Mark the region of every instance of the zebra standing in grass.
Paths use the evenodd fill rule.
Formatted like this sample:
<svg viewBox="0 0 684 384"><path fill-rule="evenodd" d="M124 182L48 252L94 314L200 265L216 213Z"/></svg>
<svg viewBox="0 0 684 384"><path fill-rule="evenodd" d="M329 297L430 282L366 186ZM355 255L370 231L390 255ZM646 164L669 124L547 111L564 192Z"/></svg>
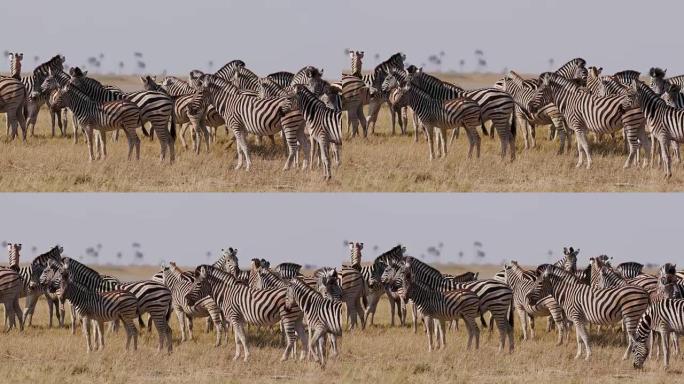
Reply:
<svg viewBox="0 0 684 384"><path fill-rule="evenodd" d="M20 297L26 297L26 306L22 315L23 322L29 327L32 323L32 317L40 295L44 294L48 305L49 313L49 327L53 327L53 310L54 308L59 325L63 326L63 318L60 314L59 307L59 300L53 295L39 287L31 288L31 277L33 273L33 263L27 266L19 267L21 244L11 243L7 245L9 256L9 267L18 272L22 280L23 288Z"/></svg>
<svg viewBox="0 0 684 384"><path fill-rule="evenodd" d="M463 283L459 283L445 277L436 269L408 255L405 259L405 263L415 281L422 283L434 290L443 292L460 289L468 289L474 292L480 299L480 307L481 315L489 311L496 324L499 331L499 351L504 349L507 337L509 344L509 352L512 352L514 348L513 329L514 318L513 293L510 287L504 283L494 280L489 279Z"/></svg>
<svg viewBox="0 0 684 384"><path fill-rule="evenodd" d="M360 271L363 277L366 288L368 305L366 307L364 314L367 324L370 316L370 324L372 325L374 321L374 317L378 303L383 294L387 294L390 307L391 321L391 325L395 326L395 312L399 315L400 324L404 326L406 319L406 315L405 304L396 293L386 288L381 281L381 277L386 267L397 264L403 260L403 256L406 250L403 246L397 245L386 252L378 256L371 265L361 266ZM362 244L358 252L358 258L360 264Z"/></svg>
<svg viewBox="0 0 684 384"><path fill-rule="evenodd" d="M669 364L669 343L671 334L681 335L684 334L684 299L662 299L651 303L641 317L634 332L630 337L630 341L632 345L633 361L634 368L642 368L644 362L649 355L649 346L648 342L652 332L659 332L663 351L663 363L666 368Z"/></svg>
<svg viewBox="0 0 684 384"><path fill-rule="evenodd" d="M308 341L308 351L313 354L316 361L324 365L324 354L325 336L329 334L331 337L333 352L333 357L338 356L338 349L337 338L342 336L341 316L342 306L341 302L327 299L319 292L312 288L307 283L296 277L290 280L286 295L285 308L290 309L294 307L300 308L306 318L309 329L309 332L313 332Z"/></svg>
<svg viewBox="0 0 684 384"><path fill-rule="evenodd" d="M88 142L89 161L93 161L93 130L105 131L123 129L128 137L128 159L130 159L135 148L136 159L139 159L140 149L140 141L136 132L137 127L141 126L140 109L137 105L127 100L120 100L105 102L97 102L93 100L75 86L69 83L61 87L56 77L50 75L43 83L41 88L46 92L58 90L60 95L61 102L73 112L79 122L80 126L85 130ZM106 158L106 139L104 134L99 134L102 143L101 152L102 156Z"/></svg>
<svg viewBox="0 0 684 384"><path fill-rule="evenodd" d="M138 301L139 314L149 313L149 321L153 322L157 330L159 337L158 351L162 350L166 344L168 354L172 352L172 332L168 323L172 308L172 295L170 290L162 283L150 280L145 280L123 283L111 278L105 278L96 271L81 263L68 257L63 257L59 263L48 262L48 266L39 277L39 284L50 287L58 277L60 269L68 272L72 280L81 284L93 292L102 293L115 290L124 290L133 294ZM138 317L140 325L145 326L140 317Z"/></svg>
<svg viewBox="0 0 684 384"><path fill-rule="evenodd" d="M171 291L172 299L172 306L177 316L181 333L181 342L188 340L193 340L193 318L210 317L213 322L216 332L216 337L215 346L219 346L221 342L223 327L220 310L212 298L206 297L193 306L188 305L185 297L190 290L194 281L194 275L189 272L182 272L174 263L170 263L170 266L163 266L162 274L163 282ZM187 329L188 333L186 339L186 318L187 320Z"/></svg>
<svg viewBox="0 0 684 384"><path fill-rule="evenodd" d="M562 309L551 295L547 296L543 298L533 305L528 302L527 297L528 293L534 289L537 275L534 271L528 271L521 268L516 261L511 261L510 265L504 265L506 283L510 286L513 291L513 300L515 308L521 320L521 326L523 333L523 340L528 340L528 318L530 328L531 338L534 338L534 318L541 316L551 316L558 330L558 340L556 345L562 345L565 328L565 323Z"/></svg>
<svg viewBox="0 0 684 384"><path fill-rule="evenodd" d="M190 291L186 296L188 305L193 305L206 296L211 296L221 308L225 318L233 327L235 334L235 360L241 356L241 345L244 350L244 361L248 359L250 354L247 347L244 323L262 326L270 326L280 322L286 335L287 345L281 359L286 361L294 347L296 339L295 332L302 339L303 345L308 345L307 337L302 324L302 313L299 307L289 307L285 306L287 288L282 288L255 290L241 283L232 275L220 269L207 265L199 265L195 271L195 280Z"/></svg>
<svg viewBox="0 0 684 384"><path fill-rule="evenodd" d="M630 151L624 167L629 167L637 157L638 151L638 140L641 139L643 143L646 137L642 127L629 125L624 118L625 112L632 109L635 104L635 92L630 92L624 95L599 97L586 92L581 92L575 83L554 73L545 73L540 76L541 83L534 97L529 104L531 111L537 111L551 101L558 106L568 125L577 134L578 160L576 167L582 166L585 155L587 159L587 170L591 167L592 162L586 135L587 131L603 134L611 133L622 128L630 144Z"/></svg>
<svg viewBox="0 0 684 384"><path fill-rule="evenodd" d="M372 72L367 74L362 75L362 79L370 91L369 110L367 125L369 131L374 134L375 127L381 106L385 103L389 102L388 98L389 93L382 90L382 84L387 76L396 71L404 71L404 63L406 55L400 52L394 54L389 58L376 66Z"/></svg>
<svg viewBox="0 0 684 384"><path fill-rule="evenodd" d="M86 77L86 73L76 67L70 69L71 81L74 86L96 102L104 102L125 99L136 105L139 109L140 126L150 122L151 129L159 138L161 150L160 160L164 161L168 148L170 162L173 163L175 159L175 149L174 142L176 134L176 130L173 113L174 104L172 98L164 92L150 91L138 91L125 93L105 87L96 80ZM102 144L104 145L105 136L101 134ZM171 125L169 130L169 121Z"/></svg>
<svg viewBox="0 0 684 384"><path fill-rule="evenodd" d="M129 349L131 338L133 342L133 349L137 350L138 331L133 321L139 314L138 300L135 295L123 289L104 292L93 291L73 277L66 267L59 269L53 283L58 285L57 295L62 300L69 300L82 320L82 324L87 346L87 352L91 352L91 321L95 323L97 328L95 350L104 348L104 333L103 322L108 321L122 320L126 333L126 350Z"/></svg>
<svg viewBox="0 0 684 384"><path fill-rule="evenodd" d="M21 308L19 303L19 299L23 288L22 279L18 272L12 268L0 267L0 303L4 304L5 320L5 332L7 332L16 326L15 317L19 320L19 327L21 331L23 331L24 325Z"/></svg>
<svg viewBox="0 0 684 384"><path fill-rule="evenodd" d="M324 178L330 180L331 176L329 154L329 144L333 145L334 157L336 161L336 166L340 166L340 148L342 144L341 119L341 112L329 108L307 88L302 86L296 86L295 91L298 106L309 128L310 144L312 148L314 139L318 143L323 164L324 170ZM313 155L314 151L312 149L309 166L313 165Z"/></svg>
<svg viewBox="0 0 684 384"><path fill-rule="evenodd" d="M362 302L367 305L365 285L364 279L360 271L354 267L343 265L339 273L341 286L343 295L342 300L345 302L347 310L347 318L349 322L349 330L357 327L357 316L361 323L361 328L365 330L366 320L363 311Z"/></svg>
<svg viewBox="0 0 684 384"><path fill-rule="evenodd" d="M481 302L477 294L468 289L458 289L446 291L435 289L424 283L413 273L410 264L406 264L399 267L395 276L397 283L394 287L398 288L399 295L405 300L411 299L415 305L418 316L423 320L428 338L428 350L432 352L433 346L432 338L433 332L432 326L437 325L437 348L445 348L445 322L462 318L465 322L468 333L467 349L470 349L473 338L475 342L475 348L478 349L480 332L476 320L481 313ZM389 267L390 271L394 267Z"/></svg>
<svg viewBox="0 0 684 384"><path fill-rule="evenodd" d="M0 113L6 113L7 133L10 140L14 140L18 135L17 128L20 127L22 131L22 140L26 142L26 119L24 113L24 108L27 97L25 88L22 82L11 77L4 77L0 76Z"/></svg>
<svg viewBox="0 0 684 384"><path fill-rule="evenodd" d="M533 290L528 294L528 301L533 305L541 298L551 295L562 308L568 320L572 321L575 326L577 339L577 348L576 359L582 355L582 344L584 344L586 354L585 359L589 359L591 353L586 325L589 324L608 325L622 321L625 325L627 334L632 334L641 316L649 305L649 294L642 288L630 285L606 289L598 289L579 283L574 275L561 268L551 265L544 265ZM627 358L632 346L631 339L622 359Z"/></svg>
<svg viewBox="0 0 684 384"><path fill-rule="evenodd" d="M480 126L483 126L484 122L491 120L493 127L498 133L501 143L501 157L505 157L507 150L510 150L510 159L515 160L515 119L511 125L511 118L514 111L515 103L509 94L501 90L493 88L487 88L472 90L465 90L452 84L446 83L419 70L409 76L410 83L422 90L431 97L438 100L446 100L458 98L467 98L477 103L481 111Z"/></svg>
<svg viewBox="0 0 684 384"><path fill-rule="evenodd" d="M433 160L435 156L432 138L434 128L438 128L441 140L438 144L439 156L447 156L447 147L445 138L447 129L456 128L464 125L469 141L468 158L472 157L473 148L476 150L476 158L480 157L480 138L476 129L482 125L482 115L480 106L477 102L464 97L445 100L435 99L418 87L410 84L401 89L397 97L399 101L409 106L419 118L427 134L429 153L429 159Z"/></svg>
<svg viewBox="0 0 684 384"><path fill-rule="evenodd" d="M212 103L222 116L235 135L238 145L238 161L235 168L239 170L242 166L244 157L246 170L250 168L251 162L245 136L248 132L259 136L274 134L282 130L288 146L288 157L284 169L289 169L295 158L298 148L298 142L304 147L305 157L308 157L309 146L304 131L304 127L300 125L283 125L281 120L292 109L291 100L287 98L278 98L263 100L245 94L241 94L237 88L225 80L215 76L202 73L198 71L191 72L192 85L201 91L207 90Z"/></svg>

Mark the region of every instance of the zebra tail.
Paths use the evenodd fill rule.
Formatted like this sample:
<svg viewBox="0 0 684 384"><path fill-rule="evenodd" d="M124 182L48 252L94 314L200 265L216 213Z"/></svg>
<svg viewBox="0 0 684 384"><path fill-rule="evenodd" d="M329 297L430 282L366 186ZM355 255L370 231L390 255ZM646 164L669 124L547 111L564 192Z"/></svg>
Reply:
<svg viewBox="0 0 684 384"><path fill-rule="evenodd" d="M138 319L139 325L141 328L141 329L146 327L146 325L143 319L142 318L141 314L138 314Z"/></svg>
<svg viewBox="0 0 684 384"><path fill-rule="evenodd" d="M483 329L487 329L488 327L488 326L485 319L483 314L481 310L480 319Z"/></svg>
<svg viewBox="0 0 684 384"><path fill-rule="evenodd" d="M174 113L172 113L171 116L171 120L170 135L175 142L177 134L176 133L176 126Z"/></svg>
<svg viewBox="0 0 684 384"><path fill-rule="evenodd" d="M165 317L167 322L170 320L171 315L173 311L172 305L170 303Z"/></svg>
<svg viewBox="0 0 684 384"><path fill-rule="evenodd" d="M511 124L511 129L512 137L515 138L516 136L517 126L515 114L514 113Z"/></svg>
<svg viewBox="0 0 684 384"><path fill-rule="evenodd" d="M138 123L140 126L144 135L144 136L149 137L150 135L149 133L146 129L141 117L139 115Z"/></svg>
<svg viewBox="0 0 684 384"><path fill-rule="evenodd" d="M515 316L514 315L514 310L512 302L510 306L509 305L508 316L508 322L512 329L514 326L514 320Z"/></svg>
<svg viewBox="0 0 684 384"><path fill-rule="evenodd" d="M482 121L481 126L481 130L482 128L483 135L488 136L489 134L485 126L484 121Z"/></svg>

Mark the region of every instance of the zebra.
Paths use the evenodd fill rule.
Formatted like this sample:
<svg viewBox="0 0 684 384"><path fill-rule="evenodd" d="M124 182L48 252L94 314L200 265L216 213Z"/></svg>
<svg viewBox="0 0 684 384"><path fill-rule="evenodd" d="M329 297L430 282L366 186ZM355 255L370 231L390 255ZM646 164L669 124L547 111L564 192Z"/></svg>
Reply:
<svg viewBox="0 0 684 384"><path fill-rule="evenodd" d="M95 323L97 328L95 350L104 349L104 333L103 322L121 320L126 331L126 350L128 350L132 338L133 342L133 349L137 351L138 332L133 320L140 315L138 300L135 295L123 289L101 292L97 292L82 284L64 267L59 269L53 283L58 285L57 295L62 300L69 300L82 320L83 333L86 338L87 352L91 352L91 323Z"/></svg>
<svg viewBox="0 0 684 384"><path fill-rule="evenodd" d="M514 347L513 332L514 315L513 298L513 292L507 284L490 279L463 283L459 283L445 277L436 269L410 256L404 256L404 262L416 282L421 282L432 289L443 292L460 289L468 289L474 292L480 299L480 307L481 315L489 311L499 330L499 351L503 350L507 337L509 344L509 353L513 351Z"/></svg>
<svg viewBox="0 0 684 384"><path fill-rule="evenodd" d="M505 281L511 288L513 292L513 300L515 308L521 320L521 326L523 333L523 340L528 340L528 318L530 328L531 338L534 338L534 317L541 316L551 316L558 330L558 340L556 345L562 345L565 328L565 324L562 309L551 295L545 297L538 301L535 305L531 305L526 299L527 295L534 287L536 281L537 275L535 271L529 271L525 270L518 265L517 261L511 261L509 265L504 265Z"/></svg>
<svg viewBox="0 0 684 384"><path fill-rule="evenodd" d="M70 68L71 81L75 87L79 89L86 95L96 102L104 102L114 100L126 99L138 107L141 126L149 122L151 126L151 132L155 132L159 139L161 149L160 158L161 162L165 159L167 148L169 151L169 159L172 164L175 160L175 149L174 142L176 135L176 131L173 112L173 101L170 96L163 92L149 91L140 91L125 93L104 86L96 80L86 77L87 72L81 71L78 67ZM169 129L169 120L171 124Z"/></svg>
<svg viewBox="0 0 684 384"><path fill-rule="evenodd" d="M551 101L558 107L570 129L576 132L577 136L578 160L576 167L582 167L585 155L587 159L586 169L590 169L592 161L586 136L586 130L598 133L610 133L622 127L630 144L630 152L624 165L625 169L630 166L638 154L638 144L637 139L641 138L643 143L646 136L641 127L628 125L623 118L626 111L632 108L635 103L635 92L631 92L624 95L599 97L586 92L580 92L578 86L573 82L554 73L546 73L540 76L541 83L529 105L531 111L536 112Z"/></svg>
<svg viewBox="0 0 684 384"><path fill-rule="evenodd" d="M301 271L302 267L301 265L295 263L285 262L286 263L281 263L276 266L274 270L281 278L286 279L290 279L295 277L301 275Z"/></svg>
<svg viewBox="0 0 684 384"><path fill-rule="evenodd" d="M238 60L233 60L227 63L214 73L215 76L228 80L232 79L240 68L244 68L246 64L244 61L237 59Z"/></svg>
<svg viewBox="0 0 684 384"><path fill-rule="evenodd" d="M642 272L644 265L637 262L624 262L626 263L621 263L616 266L615 271L619 274L626 279L630 279L635 277L643 273Z"/></svg>
<svg viewBox="0 0 684 384"><path fill-rule="evenodd" d="M26 306L22 315L23 322L29 327L32 323L32 318L39 296L44 293L48 305L49 313L49 327L53 327L53 309L56 309L56 316L60 326L63 326L63 319L60 315L59 306L59 301L55 296L44 290L40 289L31 288L31 277L33 273L33 263L27 266L20 267L19 262L22 245L15 243L8 243L7 247L9 255L9 267L18 272L21 278L23 287L20 297L26 297Z"/></svg>
<svg viewBox="0 0 684 384"><path fill-rule="evenodd" d="M241 345L244 350L244 361L248 360L250 353L247 346L244 327L245 323L263 326L269 326L281 322L287 341L287 346L280 360L286 360L290 355L295 343L295 331L305 345L308 345L307 338L302 325L302 313L299 307L286 307L286 300L287 288L282 288L255 290L246 285L242 284L232 275L218 268L208 265L199 265L195 271L195 280L190 291L186 295L187 305L193 305L206 295L211 296L220 307L226 320L230 322L235 332L235 354L233 359L237 360L241 355Z"/></svg>
<svg viewBox="0 0 684 384"><path fill-rule="evenodd" d="M406 58L405 54L398 52L389 57L387 60L377 65L371 73L362 75L362 79L369 89L370 98L369 103L369 114L367 124L368 129L373 135L381 106L385 103L389 103L388 98L389 94L382 90L382 84L387 76L396 71L404 71L404 62Z"/></svg>
<svg viewBox="0 0 684 384"><path fill-rule="evenodd" d="M173 97L187 94L192 93L196 90L187 82L179 78L172 76L166 76L162 81L159 89L152 89L158 91L165 91L168 95Z"/></svg>
<svg viewBox="0 0 684 384"><path fill-rule="evenodd" d="M511 122L511 118L514 112L515 103L509 94L501 90L494 88L486 88L466 91L459 87L442 81L437 78L426 73L420 69L409 75L409 83L419 88L435 99L442 100L446 100L458 98L467 98L477 103L481 110L481 126L487 121L491 121L499 136L501 144L501 155L503 159L506 155L507 149L510 149L510 160L515 160L515 134L516 130L515 119Z"/></svg>
<svg viewBox="0 0 684 384"><path fill-rule="evenodd" d="M213 322L216 332L216 336L215 347L220 346L221 342L223 327L220 310L212 298L207 297L199 301L195 306L188 306L185 297L191 288L194 278L192 273L180 271L175 263L171 262L168 266L162 266L162 282L170 289L172 297L172 305L178 319L181 332L181 343L188 339L193 341L193 318L209 317ZM186 318L188 334L186 339Z"/></svg>
<svg viewBox="0 0 684 384"><path fill-rule="evenodd" d="M323 268L318 270L313 276L319 280L319 286L321 276L335 271L335 279L339 278L339 283L342 293L341 299L345 303L347 310L348 330L356 328L357 324L357 316L361 323L361 329L365 329L366 323L361 303L367 304L366 299L366 294L365 283L362 275L358 269L347 265L342 265L342 269L338 272L331 268Z"/></svg>
<svg viewBox="0 0 684 384"><path fill-rule="evenodd" d="M71 279L81 284L93 292L101 293L116 290L124 290L133 294L138 301L139 314L149 313L150 317L149 321L153 321L159 336L158 351L162 350L166 344L167 352L171 353L173 348L172 343L172 332L168 323L172 308L172 293L164 284L150 280L144 280L124 283L112 278L105 278L96 271L81 263L68 257L62 257L61 262L48 261L48 265L41 274L38 282L45 287L51 287L59 276L59 270L67 271ZM142 319L138 317L140 325L144 326Z"/></svg>
<svg viewBox="0 0 684 384"><path fill-rule="evenodd" d="M93 130L104 131L119 129L124 129L128 138L128 159L130 159L135 148L136 159L139 159L140 149L140 141L135 130L141 125L140 115L141 111L137 105L127 100L120 100L105 102L95 102L73 84L66 84L62 88L55 76L49 76L43 83L41 87L44 91L58 90L60 94L60 99L74 114L86 133L88 145L89 160L93 162ZM106 139L104 134L99 134L102 144L98 154L106 158ZM146 133L143 127L143 132Z"/></svg>
<svg viewBox="0 0 684 384"><path fill-rule="evenodd" d="M480 106L477 102L464 97L445 100L435 99L418 87L410 84L400 89L397 97L399 102L403 102L410 107L419 118L427 134L430 161L435 158L432 138L434 127L439 129L439 135L442 139L438 146L439 157L447 154L447 147L445 138L447 129L464 126L469 140L468 158L472 157L473 148L476 150L476 158L480 157L480 138L476 129L482 125L482 115Z"/></svg>
<svg viewBox="0 0 684 384"><path fill-rule="evenodd" d="M22 311L19 300L23 287L21 276L19 275L18 271L12 268L0 267L0 303L4 304L5 310L5 332L8 332L16 326L15 317L19 320L19 328L22 332L24 328L24 323L22 315Z"/></svg>
<svg viewBox="0 0 684 384"><path fill-rule="evenodd" d="M272 73L266 76L266 78L272 81L276 84L282 88L289 86L292 82L293 77L294 79L294 73L285 71L280 71L278 72Z"/></svg>
<svg viewBox="0 0 684 384"><path fill-rule="evenodd" d="M222 248L222 253L218 260L212 265L234 276L239 281L250 286L254 286L253 280L254 278L250 270L241 270L239 267L239 263L237 255L239 249L230 247L226 250Z"/></svg>
<svg viewBox="0 0 684 384"><path fill-rule="evenodd" d="M674 333L678 335L684 334L684 299L662 299L651 303L640 318L633 335L630 335L630 340L632 345L633 363L634 368L641 369L645 360L649 354L649 346L647 342L651 335L651 332L659 332L663 351L663 363L666 368L669 364L669 346L670 334Z"/></svg>
<svg viewBox="0 0 684 384"><path fill-rule="evenodd" d="M300 279L296 277L289 281L286 293L285 309L290 309L296 306L303 312L308 324L309 332L313 331L308 340L308 347L309 353L313 353L315 360L324 366L324 357L323 355L325 336L330 334L333 348L333 358L339 354L337 342L337 338L342 336L341 315L342 306L341 302L327 299L319 292ZM317 353L313 351L317 348Z"/></svg>
<svg viewBox="0 0 684 384"><path fill-rule="evenodd" d="M622 321L628 334L632 334L639 319L649 305L649 295L645 290L639 287L630 285L606 289L598 289L579 283L574 274L553 265L547 264L542 267L542 272L536 280L534 289L526 295L529 302L533 306L540 298L551 295L562 308L568 320L572 321L576 328L577 347L576 360L582 355L582 343L585 350L585 359L588 360L591 354L588 335L586 328L587 324L609 325ZM628 357L632 344L630 339L622 360Z"/></svg>
<svg viewBox="0 0 684 384"><path fill-rule="evenodd" d="M202 73L198 71L193 71L190 76L192 85L201 91L207 90L212 104L222 116L234 134L238 145L238 161L234 169L242 169L244 157L246 170L250 169L251 161L245 137L246 132L262 136L274 134L282 129L288 146L288 156L284 169L289 169L295 158L298 148L298 142L304 147L305 157L308 157L309 146L305 136L303 124L283 125L280 120L292 109L292 104L289 98L277 98L262 100L255 97L240 93L238 89L229 82L216 76Z"/></svg>
<svg viewBox="0 0 684 384"><path fill-rule="evenodd" d="M367 324L370 316L370 324L372 325L374 321L374 317L378 303L383 294L387 294L388 300L390 305L391 325L395 326L395 313L398 313L401 326L405 324L405 305L396 292L391 291L385 287L381 280L381 276L387 266L394 265L402 261L406 248L400 245L399 244L375 258L374 262L369 265L361 266L360 271L365 283L368 304L364 314ZM361 248L358 251L359 259L359 263L363 243L359 243ZM351 264L354 265L354 259Z"/></svg>
<svg viewBox="0 0 684 384"><path fill-rule="evenodd" d="M313 147L313 140L317 141L319 146L324 169L324 178L327 180L331 178L329 154L329 144L332 144L337 166L340 166L340 156L339 152L342 144L341 119L341 112L329 108L307 88L303 86L296 86L295 91L298 106L307 123L309 130L310 146ZM313 165L313 155L314 151L311 151L309 166Z"/></svg>
<svg viewBox="0 0 684 384"><path fill-rule="evenodd" d="M0 113L6 113L8 135L10 140L14 140L18 136L17 128L20 127L22 131L22 140L26 143L26 118L24 114L24 108L27 97L25 88L21 81L11 77L0 77Z"/></svg>
<svg viewBox="0 0 684 384"><path fill-rule="evenodd" d="M437 348L445 348L445 321L449 320L453 321L462 318L465 322L468 333L467 349L471 348L472 340L475 339L475 348L479 350L479 339L480 333L476 320L481 313L481 305L479 296L470 289L459 289L443 291L434 288L422 282L419 277L415 276L410 265L406 264L400 267L396 274L397 275L399 295L405 300L411 299L415 305L418 316L423 320L428 338L428 350L432 352L433 346L432 336L433 332L432 326L438 321L436 334L438 339Z"/></svg>

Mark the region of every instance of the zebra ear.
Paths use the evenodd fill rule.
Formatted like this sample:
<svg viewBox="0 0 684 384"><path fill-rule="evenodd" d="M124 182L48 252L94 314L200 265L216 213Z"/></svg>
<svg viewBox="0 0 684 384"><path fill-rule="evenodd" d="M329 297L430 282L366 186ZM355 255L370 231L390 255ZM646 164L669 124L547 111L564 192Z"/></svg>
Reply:
<svg viewBox="0 0 684 384"><path fill-rule="evenodd" d="M140 76L140 79L143 84L146 82L146 77L142 76Z"/></svg>
<svg viewBox="0 0 684 384"><path fill-rule="evenodd" d="M359 244L359 249L363 249L364 245L364 243L362 242L360 243Z"/></svg>
<svg viewBox="0 0 684 384"><path fill-rule="evenodd" d="M350 49L349 51L349 55L351 59L354 59L355 55L354 51Z"/></svg>

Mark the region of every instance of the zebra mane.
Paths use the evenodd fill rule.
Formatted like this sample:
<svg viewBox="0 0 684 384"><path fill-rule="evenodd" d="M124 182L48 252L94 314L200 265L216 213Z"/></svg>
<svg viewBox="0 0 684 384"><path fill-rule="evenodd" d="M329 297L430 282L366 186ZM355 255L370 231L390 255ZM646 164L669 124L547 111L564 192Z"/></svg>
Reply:
<svg viewBox="0 0 684 384"><path fill-rule="evenodd" d="M196 267L194 275L195 279L200 276L200 271L203 267L207 273L207 278L214 279L226 283L230 285L241 285L246 286L248 285L239 280L233 275L219 268L215 267L211 265L204 264Z"/></svg>
<svg viewBox="0 0 684 384"><path fill-rule="evenodd" d="M573 69L580 68L584 68L586 64L586 60L582 58L575 58L570 60L557 69L554 73L561 75L568 74L569 71Z"/></svg>
<svg viewBox="0 0 684 384"><path fill-rule="evenodd" d="M84 276L88 276L88 277L98 281L103 281L104 279L100 273L84 264L77 261L73 259L68 257L64 257L61 262L66 265L68 270L73 271L75 268L83 272ZM74 267L71 266L73 263Z"/></svg>
<svg viewBox="0 0 684 384"><path fill-rule="evenodd" d="M400 243L389 250L378 256L374 259L374 264L384 264L388 265L392 264L397 263L403 260L403 256L405 249Z"/></svg>
<svg viewBox="0 0 684 384"><path fill-rule="evenodd" d="M633 70L623 70L625 71L616 72L613 76L613 77L618 79L621 83L626 83L633 80L639 80L641 73L637 71Z"/></svg>
<svg viewBox="0 0 684 384"><path fill-rule="evenodd" d="M415 271L419 270L425 274L429 278L442 280L444 278L441 272L435 268L415 258L407 255L404 259L407 267L415 276Z"/></svg>
<svg viewBox="0 0 684 384"><path fill-rule="evenodd" d="M281 71L273 73L272 73L266 76L266 77L282 87L284 87L290 84L293 77L295 76L294 73L289 72L285 71Z"/></svg>
<svg viewBox="0 0 684 384"><path fill-rule="evenodd" d="M376 76L384 72L387 73L389 68L397 68L401 67L403 70L403 66L406 55L400 52L398 52L389 57L388 59L375 66L374 73Z"/></svg>
<svg viewBox="0 0 684 384"><path fill-rule="evenodd" d="M305 85L297 84L295 88L296 89L296 93L299 97L304 98L305 101L312 104L316 108L326 108L323 110L329 109L325 103L321 100L312 92Z"/></svg>

